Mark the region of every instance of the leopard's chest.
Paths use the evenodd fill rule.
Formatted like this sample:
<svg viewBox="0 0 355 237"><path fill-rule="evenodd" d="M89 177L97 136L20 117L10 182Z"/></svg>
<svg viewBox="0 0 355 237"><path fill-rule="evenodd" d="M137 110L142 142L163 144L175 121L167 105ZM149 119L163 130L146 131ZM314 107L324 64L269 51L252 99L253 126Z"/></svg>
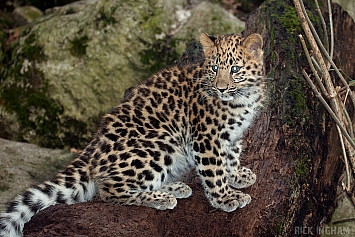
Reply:
<svg viewBox="0 0 355 237"><path fill-rule="evenodd" d="M200 132L205 134L207 137L211 137L213 141L214 140L218 140L222 147L225 146L229 147L234 146L235 142L241 139L245 131L249 128L258 112L257 108L260 106L258 103L254 103L247 105L240 104L236 103L221 103L223 102L215 104L217 105L212 108L216 109L214 111L210 110L210 114L206 115L205 124L209 124L206 127L202 126Z"/></svg>
<svg viewBox="0 0 355 237"><path fill-rule="evenodd" d="M239 108L235 110L230 110L226 119L222 119L220 122L219 126L220 130L219 138L221 143L224 143L228 145L230 144L234 144L237 140L241 139L244 133L248 128L251 124L255 115L255 111L245 108Z"/></svg>

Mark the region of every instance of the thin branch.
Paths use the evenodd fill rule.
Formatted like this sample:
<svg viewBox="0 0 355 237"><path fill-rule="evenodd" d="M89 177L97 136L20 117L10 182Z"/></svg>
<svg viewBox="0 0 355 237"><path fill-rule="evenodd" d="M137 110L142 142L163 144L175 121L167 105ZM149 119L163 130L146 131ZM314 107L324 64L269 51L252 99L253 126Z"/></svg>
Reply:
<svg viewBox="0 0 355 237"><path fill-rule="evenodd" d="M349 153L351 163L355 172L355 159L354 154L355 146L354 142L349 135L343 126L342 122L346 120L343 113L341 111L341 107L339 104L339 98L337 97L337 93L335 89L329 73L327 70L326 65L317 45L315 41L314 37L318 37L317 35L313 35L310 29L310 25L308 25L305 14L305 10L303 5L302 0L293 0L295 5L299 20L301 23L303 29L311 46L315 56L322 70L324 82L326 86L329 95L329 99L332 110L327 103L324 103L325 108L330 111L334 110L334 112L330 114L338 125L342 131L344 135L349 142L345 145L348 145L347 150ZM322 44L319 44L320 48L324 51L324 55L327 55L329 57ZM331 59L327 59L333 64L334 64ZM351 92L349 96L353 99ZM338 68L334 65L335 70ZM348 86L347 82L345 86L349 87ZM352 150L350 146L354 147Z"/></svg>
<svg viewBox="0 0 355 237"><path fill-rule="evenodd" d="M348 141L351 146L355 149L355 144L354 142L349 135L342 125L342 124L331 108L327 103L318 90L312 81L307 74L303 68L302 72L303 74L316 96L320 101L326 109L335 122L339 127L339 128L345 137Z"/></svg>
<svg viewBox="0 0 355 237"><path fill-rule="evenodd" d="M300 0L300 6L302 10L303 14L303 16L305 19L307 23L309 28L311 31L315 41L316 41L318 46L322 46L324 47L322 42L319 37L318 34L315 29L313 25L308 16L307 12L305 8L302 0ZM327 68L327 72L329 69L330 68ZM320 60L318 59L317 59L318 61ZM327 51L326 49L325 51Z"/></svg>
<svg viewBox="0 0 355 237"><path fill-rule="evenodd" d="M322 74L321 68L320 67L316 60L312 55L311 58L311 59L314 65L320 74Z"/></svg>
<svg viewBox="0 0 355 237"><path fill-rule="evenodd" d="M300 40L306 56L307 60L312 71L315 76L316 80L321 91L327 98L328 96L328 95L324 86L320 79L316 69L314 67L313 62L310 57L309 52L304 39L302 35L299 35ZM339 103L342 105L343 111L348 122L348 123L350 130L350 136L353 140L354 139L354 135L353 130L351 119L348 114L346 109L344 103Z"/></svg>
<svg viewBox="0 0 355 237"><path fill-rule="evenodd" d="M306 11L303 4L302 0L293 0L301 23L307 37L308 41L309 41L315 54L317 60L320 65L322 72L326 73L328 70L323 59L322 61L319 53L319 49L329 62L333 68L343 84L348 90L349 88L348 82L344 78L328 53L322 44L320 39L311 22L310 21ZM332 90L333 91L330 87L332 83L330 81L330 76L325 75L325 79L326 85L328 90ZM355 109L355 97L353 92L350 92L349 95L353 104ZM333 37L335 36L331 36L331 48L334 48ZM310 42L315 40L318 44L319 48L313 43ZM333 28L331 23L331 34L333 34ZM333 94L334 95L331 91L327 91L329 92L331 98ZM331 54L333 54L333 50L331 50ZM323 68L323 63L325 64Z"/></svg>
<svg viewBox="0 0 355 237"><path fill-rule="evenodd" d="M349 165L347 154L344 144L343 136L339 127L338 125L337 128L337 129L340 140L342 150L344 159L345 166L346 170L347 178L346 192L349 192L351 187L351 177Z"/></svg>
<svg viewBox="0 0 355 237"><path fill-rule="evenodd" d="M333 105L337 114L339 111L339 107L335 99L336 95L337 94L335 90L331 79L321 53L314 37L315 37L312 33L310 26L307 22L306 15L303 11L304 7L302 8L303 4L301 0L293 0L298 16L300 22L304 31L308 41L313 51L315 57L320 66L323 75L322 75L325 83L331 104Z"/></svg>
<svg viewBox="0 0 355 237"><path fill-rule="evenodd" d="M329 55L332 60L333 57L334 41L333 24L332 16L332 12L330 0L327 1L328 5L329 18L330 32L330 51Z"/></svg>
<svg viewBox="0 0 355 237"><path fill-rule="evenodd" d="M316 6L316 11L317 11L319 16L321 20L322 27L324 32L324 39L325 43L324 44L327 51L328 53L329 51L329 47L328 34L326 24L320 9L319 7L318 0L313 1L315 2Z"/></svg>
<svg viewBox="0 0 355 237"><path fill-rule="evenodd" d="M349 96L350 97L354 107L355 109L355 97L353 91L351 91L350 87L347 81L345 80L340 71L334 63L330 58L331 57L327 54L325 54L325 55L327 59L331 64L336 73L340 79L342 83L345 87L346 89L350 91Z"/></svg>
<svg viewBox="0 0 355 237"><path fill-rule="evenodd" d="M355 148L355 144L351 139L349 135L343 126L341 121L344 121L343 116L339 103L336 90L335 89L326 65L324 61L323 57L316 42L315 37L318 37L318 41L323 48L324 49L323 45L322 45L316 32L312 33L310 27L314 27L310 24L308 24L309 18L307 22L308 17L305 10L302 0L293 0L298 16L300 22L313 51L316 59L320 66L323 73L323 77L326 88L329 95L329 99L331 107L326 103L321 95L319 97L325 107L338 125L341 129L345 137L351 141ZM307 74L307 81L311 81L310 80Z"/></svg>
<svg viewBox="0 0 355 237"><path fill-rule="evenodd" d="M315 77L319 87L320 87L321 92L327 97L329 96L326 89L323 84L319 76L317 71L314 66L308 50L304 39L302 35L299 35L299 37L301 41L302 46L304 50L307 60Z"/></svg>
<svg viewBox="0 0 355 237"><path fill-rule="evenodd" d="M345 219L344 219L332 222L332 224L336 224L340 223L349 222L355 221L355 218L347 218Z"/></svg>
<svg viewBox="0 0 355 237"><path fill-rule="evenodd" d="M354 140L354 132L351 119L345 107L345 100L344 103L341 103L346 120L347 118L347 122L349 129L349 133L350 137Z"/></svg>

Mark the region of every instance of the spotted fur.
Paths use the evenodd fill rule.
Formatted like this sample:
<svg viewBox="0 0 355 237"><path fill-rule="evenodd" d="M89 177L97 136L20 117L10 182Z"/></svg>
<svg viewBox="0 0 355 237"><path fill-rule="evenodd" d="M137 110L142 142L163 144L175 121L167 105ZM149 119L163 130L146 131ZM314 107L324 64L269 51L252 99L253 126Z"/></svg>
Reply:
<svg viewBox="0 0 355 237"><path fill-rule="evenodd" d="M139 205L155 208L159 210L172 209L177 205L177 198L188 198L192 191L189 186L179 181L183 174L195 168L201 179L207 197L213 207L229 212L245 206L251 201L250 196L236 189L250 186L255 182L256 176L250 169L240 166L241 140L244 131L249 127L262 104L264 91L262 38L257 34L253 34L244 39L237 35L228 35L215 38L203 33L200 38L205 57L205 63L164 69L129 91L123 102L103 117L101 126L93 139L78 157L52 180L30 188L12 202L6 212L2 213L0 219L0 236L21 236L24 225L33 215L50 206L59 203L71 204L91 200L97 192L103 200L124 205Z"/></svg>

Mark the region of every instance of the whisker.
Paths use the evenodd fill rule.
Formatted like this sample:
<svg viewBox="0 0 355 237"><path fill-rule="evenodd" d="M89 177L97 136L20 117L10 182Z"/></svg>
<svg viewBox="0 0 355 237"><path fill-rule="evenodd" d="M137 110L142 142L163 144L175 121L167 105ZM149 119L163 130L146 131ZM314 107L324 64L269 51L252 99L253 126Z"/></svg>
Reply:
<svg viewBox="0 0 355 237"><path fill-rule="evenodd" d="M240 90L238 91L236 91L233 96L236 97L234 98L241 102L241 104L245 104L246 105L250 103L243 93L242 94Z"/></svg>

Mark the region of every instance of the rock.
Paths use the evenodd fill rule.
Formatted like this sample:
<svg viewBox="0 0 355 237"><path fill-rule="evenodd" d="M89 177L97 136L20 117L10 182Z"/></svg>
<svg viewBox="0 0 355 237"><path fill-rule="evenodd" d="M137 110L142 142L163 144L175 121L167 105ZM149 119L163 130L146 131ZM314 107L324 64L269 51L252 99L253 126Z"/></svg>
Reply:
<svg viewBox="0 0 355 237"><path fill-rule="evenodd" d="M354 21L355 21L355 5L353 0L333 0L333 2L337 3L342 6L343 9L351 16Z"/></svg>
<svg viewBox="0 0 355 237"><path fill-rule="evenodd" d="M217 5L207 2L180 0L169 1L159 0L146 1L140 0L130 1L108 0L96 1L90 0L76 2L54 10L52 14L45 15L24 31L18 41L13 45L11 62L2 74L6 81L1 81L0 96L0 126L6 128L3 137L20 141L25 141L48 147L83 147L89 141L99 122L100 117L120 101L126 88L136 84L161 68L175 63L190 41L198 39L200 33L205 32L214 35L240 32L245 24Z"/></svg>
<svg viewBox="0 0 355 237"><path fill-rule="evenodd" d="M21 7L16 7L14 11L13 12L13 16L16 23L21 26L31 23L38 18L43 15L43 12L39 9L33 6L23 6Z"/></svg>
<svg viewBox="0 0 355 237"><path fill-rule="evenodd" d="M73 159L73 153L66 152L58 149L54 150L53 149L41 148L35 145L31 144L10 141L0 138L0 212L4 210L6 202L13 200L15 196L21 193L26 188L36 183L42 182L50 178L66 165Z"/></svg>
<svg viewBox="0 0 355 237"><path fill-rule="evenodd" d="M353 204L348 195L344 192L337 198L337 207L336 207L330 222L324 225L323 229L318 231L321 237L327 237L325 236L334 237L340 236L344 237L348 237L355 236L354 221L355 212L355 208Z"/></svg>

